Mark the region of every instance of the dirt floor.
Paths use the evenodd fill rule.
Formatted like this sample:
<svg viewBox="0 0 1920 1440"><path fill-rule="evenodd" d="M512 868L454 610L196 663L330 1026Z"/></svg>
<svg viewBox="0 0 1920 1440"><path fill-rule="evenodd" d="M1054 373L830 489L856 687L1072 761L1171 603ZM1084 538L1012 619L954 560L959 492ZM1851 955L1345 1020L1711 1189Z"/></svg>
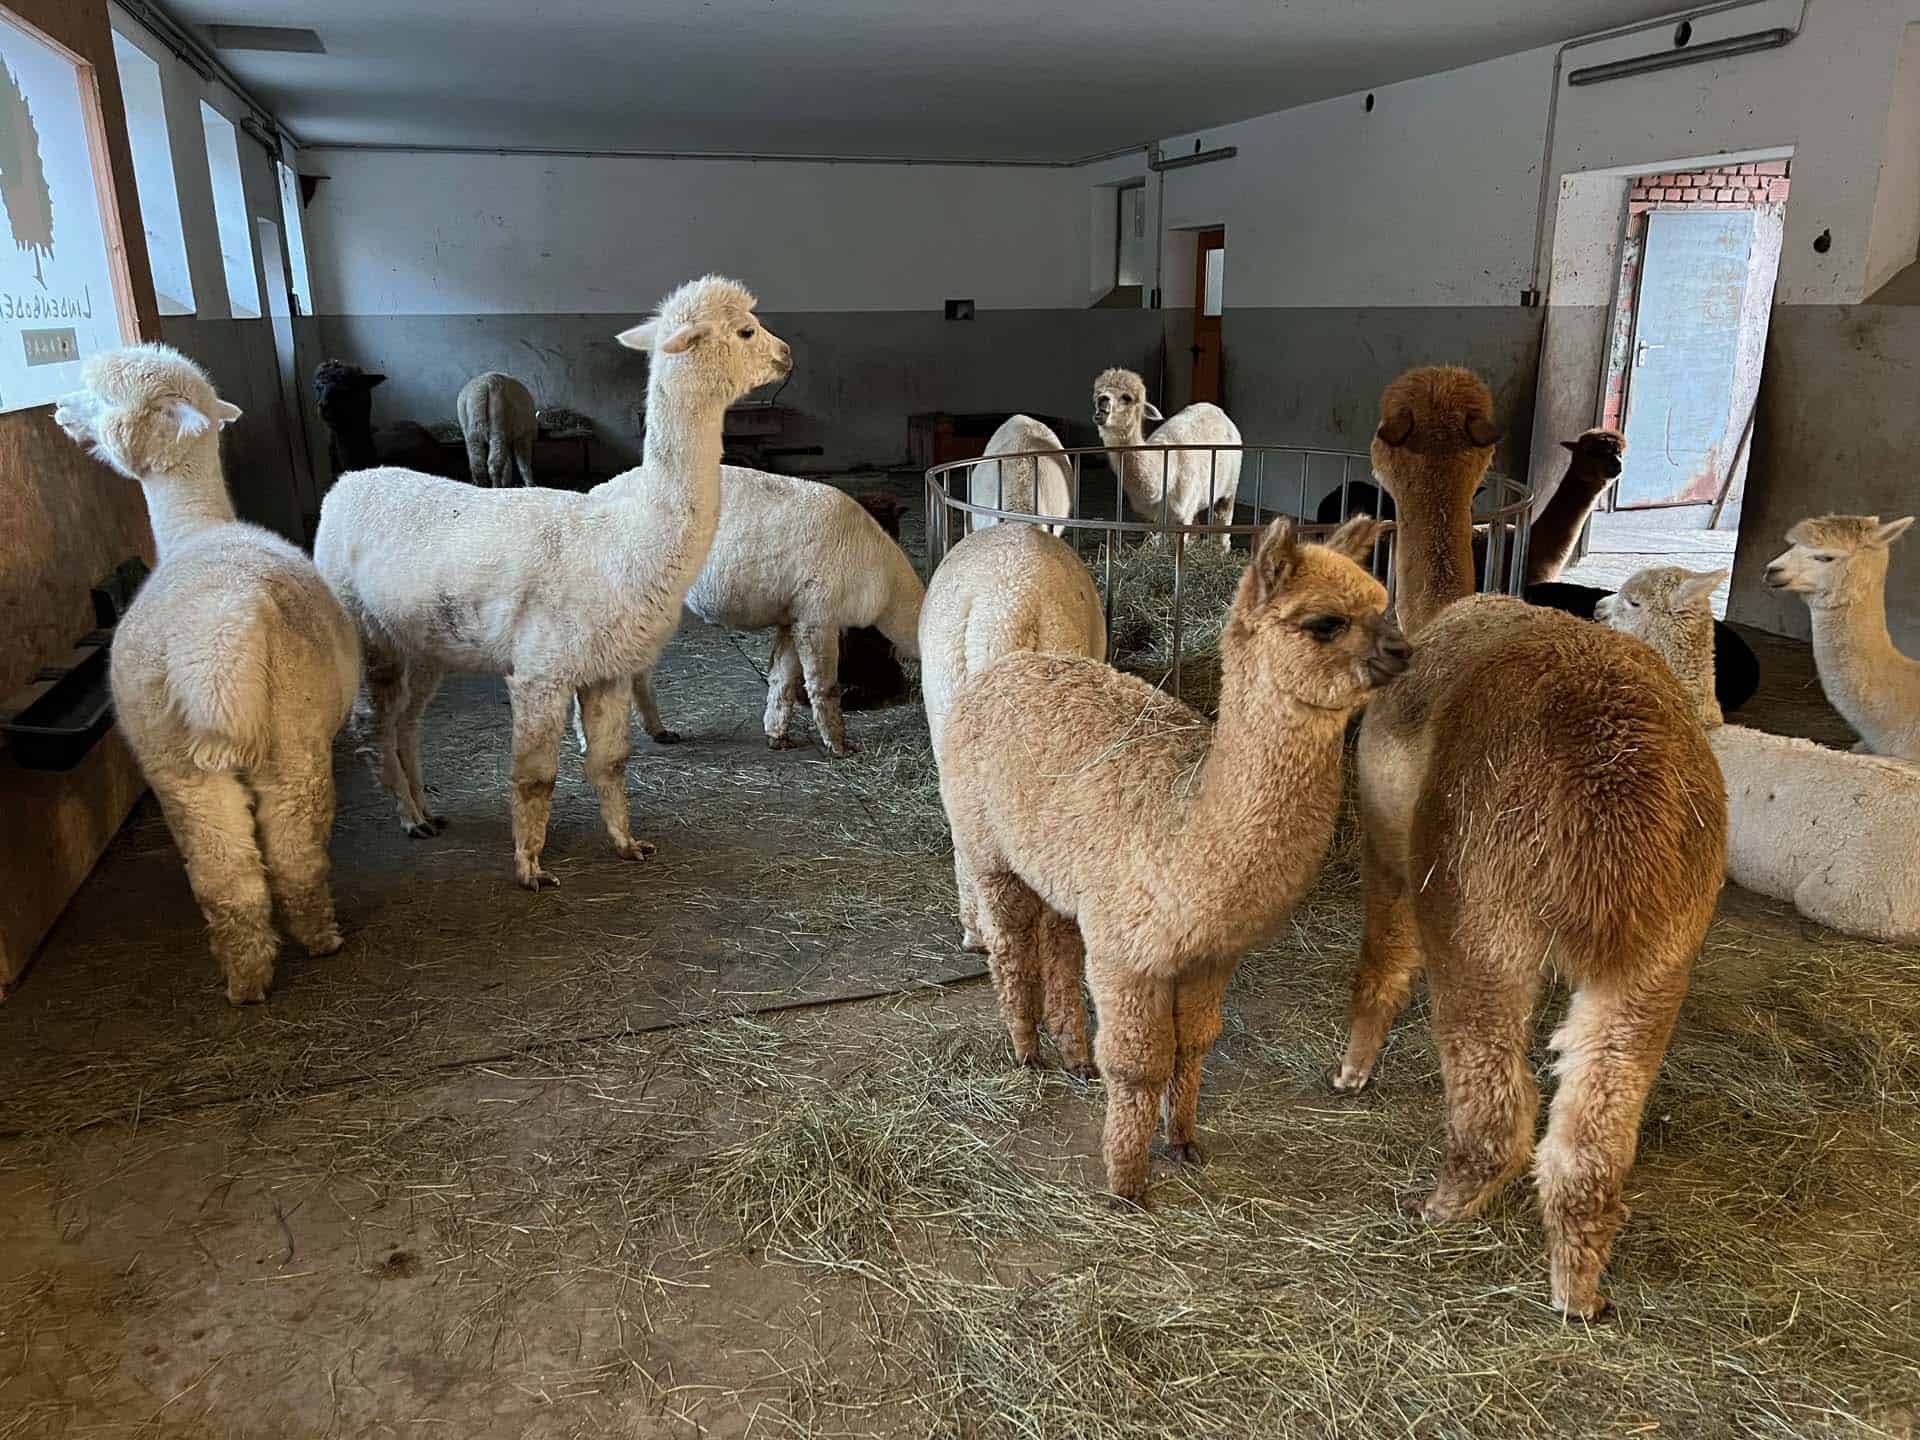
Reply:
<svg viewBox="0 0 1920 1440"><path fill-rule="evenodd" d="M857 757L766 750L759 731L764 640L689 626L662 667L661 704L686 744L637 743L630 773L637 831L660 841L658 858L634 867L608 853L576 755L563 763L548 857L562 888L531 896L509 882L504 689L492 681L449 686L429 718L427 771L453 827L438 840L406 841L386 800L343 740L336 883L349 948L320 962L287 950L269 1006L227 1007L165 826L144 803L0 1016L0 1438L917 1436L1033 1440L1177 1436L1912 1436L1920 1409L1920 952L1846 941L1730 888L1647 1119L1604 1326L1565 1325L1548 1310L1539 1225L1522 1185L1479 1222L1437 1231L1401 1218L1394 1199L1431 1177L1440 1139L1438 1074L1419 1003L1394 1032L1376 1090L1354 1102L1327 1093L1360 918L1350 832L1287 932L1240 967L1203 1099L1204 1170L1159 1169L1152 1215L1110 1213L1099 1192L1100 1086L1015 1068L976 958L959 952L943 826L918 706L850 717ZM1743 720L1845 743L1799 647L1758 636L1767 681Z"/></svg>

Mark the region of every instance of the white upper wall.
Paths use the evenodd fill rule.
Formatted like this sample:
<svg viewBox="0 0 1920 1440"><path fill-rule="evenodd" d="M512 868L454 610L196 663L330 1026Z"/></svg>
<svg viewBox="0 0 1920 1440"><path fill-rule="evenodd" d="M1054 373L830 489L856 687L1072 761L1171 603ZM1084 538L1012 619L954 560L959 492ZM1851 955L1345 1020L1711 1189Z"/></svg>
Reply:
<svg viewBox="0 0 1920 1440"><path fill-rule="evenodd" d="M327 176L307 213L318 312L360 314L640 313L681 281L711 271L735 276L754 289L766 311L937 311L946 298L973 298L981 309L1078 306L1086 302L1087 215L1078 171L1049 169L524 156L310 149L302 153L302 170Z"/></svg>

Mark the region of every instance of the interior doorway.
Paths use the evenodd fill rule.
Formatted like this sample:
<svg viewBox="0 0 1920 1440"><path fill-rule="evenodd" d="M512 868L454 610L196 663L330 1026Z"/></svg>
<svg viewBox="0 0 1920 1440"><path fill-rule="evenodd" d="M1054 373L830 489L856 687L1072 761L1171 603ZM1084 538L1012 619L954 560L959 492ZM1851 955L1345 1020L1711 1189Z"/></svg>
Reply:
<svg viewBox="0 0 1920 1440"><path fill-rule="evenodd" d="M1221 400L1221 329L1224 293L1225 227L1216 227L1196 232L1195 309L1194 337L1190 352L1192 360L1191 399L1219 404Z"/></svg>
<svg viewBox="0 0 1920 1440"><path fill-rule="evenodd" d="M1639 175L1631 180L1605 362L1600 424L1626 436L1621 478L1602 502L1566 579L1612 588L1645 565L1675 564L1698 570L1730 567L1735 551L1789 187L1789 162L1781 159ZM1716 613L1724 611L1726 589L1715 592Z"/></svg>

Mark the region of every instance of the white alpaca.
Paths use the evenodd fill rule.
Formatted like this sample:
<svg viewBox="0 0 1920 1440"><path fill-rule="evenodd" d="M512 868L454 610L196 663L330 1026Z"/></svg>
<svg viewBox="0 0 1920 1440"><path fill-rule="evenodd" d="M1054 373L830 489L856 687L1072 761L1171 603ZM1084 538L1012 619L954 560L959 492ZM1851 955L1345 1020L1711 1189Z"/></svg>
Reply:
<svg viewBox="0 0 1920 1440"><path fill-rule="evenodd" d="M428 813L417 745L421 715L446 671L506 676L513 724L512 808L516 880L530 890L558 883L540 864L569 698L581 692L589 747L588 770L613 847L624 859L645 859L655 847L631 836L625 785L628 677L651 669L677 624L683 600L707 556L719 514L721 429L725 408L744 393L791 371L790 348L757 322L750 293L733 281L708 276L666 296L655 317L617 337L628 348L651 351L643 464L585 495L545 489L476 490L468 485L393 468L361 472L339 482L323 502L315 559L366 639L381 781L397 798L403 827L411 835L435 835L441 822Z"/></svg>
<svg viewBox="0 0 1920 1440"><path fill-rule="evenodd" d="M329 884L328 842L335 807L330 748L360 685L360 652L352 626L308 557L280 537L235 519L220 466L219 429L241 413L218 396L199 366L164 345L150 344L93 356L82 371L87 389L63 399L54 417L67 434L144 489L160 562L115 630L110 678L118 723L157 796L185 864L233 1004L262 1001L272 981L278 945L272 914L277 903L293 936L314 956L341 948Z"/></svg>
<svg viewBox="0 0 1920 1440"><path fill-rule="evenodd" d="M1890 545L1915 522L1911 516L1881 524L1877 517L1834 515L1803 520L1788 532L1789 549L1767 565L1767 585L1801 594L1809 607L1816 667L1828 700L1862 737L1855 751L1920 762L1920 663L1897 651L1887 631L1885 594Z"/></svg>
<svg viewBox="0 0 1920 1440"><path fill-rule="evenodd" d="M1694 699L1726 784L1728 803L1727 873L1738 885L1792 903L1804 916L1844 933L1884 941L1920 941L1920 856L1913 839L1920 831L1920 768L1897 760L1842 752L1805 741L1722 723L1714 692L1714 633L1709 598L1728 571L1696 575L1670 566L1640 571L1596 607L1596 618L1647 643L1659 653Z"/></svg>
<svg viewBox="0 0 1920 1440"><path fill-rule="evenodd" d="M1046 451L1061 452L1063 448L1056 434L1046 424L1025 415L1010 416L989 439L981 460L969 473L969 502L995 509L1028 513L1044 517L1067 517L1073 514L1072 473L1066 457L998 461L991 457ZM995 516L971 516L971 526L978 531L1001 523ZM1049 526L1050 533L1061 534L1064 526Z"/></svg>
<svg viewBox="0 0 1920 1440"><path fill-rule="evenodd" d="M939 754L946 714L961 683L1007 655L1024 651L1106 660L1107 638L1101 600L1090 575L1071 547L1034 526L1011 525L974 534L956 544L939 566L928 587L919 622L922 691L935 756ZM965 949L982 951L974 885L956 852L956 883Z"/></svg>
<svg viewBox="0 0 1920 1440"><path fill-rule="evenodd" d="M1164 513L1173 523L1226 525L1233 522L1242 458L1240 432L1223 410L1207 402L1192 404L1158 426L1149 442L1144 435L1144 421L1162 421L1161 412L1147 400L1144 382L1137 373L1115 367L1096 377L1093 390L1094 420L1104 444L1110 447L1109 459L1136 514L1158 523ZM1118 446L1233 446L1220 450L1201 449L1127 450ZM1231 536L1218 536L1222 549L1231 548Z"/></svg>
<svg viewBox="0 0 1920 1440"><path fill-rule="evenodd" d="M765 731L771 749L793 748L787 732L803 683L823 742L838 757L857 750L845 740L838 673L840 635L845 630L874 626L906 657L918 654L916 630L923 594L921 582L901 548L856 499L831 486L735 466L722 467L720 521L705 565L688 594L685 607L707 623L748 631L773 628L778 631L769 660ZM647 733L664 744L681 738L663 724L648 672L635 672L632 693Z"/></svg>
<svg viewBox="0 0 1920 1440"><path fill-rule="evenodd" d="M507 374L491 371L475 376L460 390L456 402L456 417L467 448L471 477L475 485L501 487L514 483L516 466L520 486L533 486L532 454L537 428L534 400L524 383Z"/></svg>

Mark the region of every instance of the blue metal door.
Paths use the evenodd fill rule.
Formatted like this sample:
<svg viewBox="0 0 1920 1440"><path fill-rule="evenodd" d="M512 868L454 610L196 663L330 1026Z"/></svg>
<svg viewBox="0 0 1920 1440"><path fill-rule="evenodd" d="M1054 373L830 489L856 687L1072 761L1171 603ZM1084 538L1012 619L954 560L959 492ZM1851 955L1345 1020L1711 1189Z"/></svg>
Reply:
<svg viewBox="0 0 1920 1440"><path fill-rule="evenodd" d="M1619 509L1714 499L1739 437L1730 413L1754 229L1753 211L1657 211L1650 212L1636 310L1634 351L1629 363L1625 428L1628 444L1616 500Z"/></svg>

